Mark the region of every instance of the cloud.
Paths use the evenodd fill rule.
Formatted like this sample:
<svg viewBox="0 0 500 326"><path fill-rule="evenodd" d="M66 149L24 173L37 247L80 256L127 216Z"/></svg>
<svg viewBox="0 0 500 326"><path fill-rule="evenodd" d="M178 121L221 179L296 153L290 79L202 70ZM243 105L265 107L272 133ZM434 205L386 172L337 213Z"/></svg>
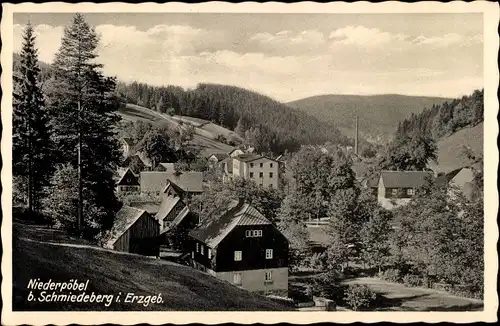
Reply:
<svg viewBox="0 0 500 326"><path fill-rule="evenodd" d="M329 33L314 29L294 31L290 30L242 34L231 30L218 31L183 25L159 24L143 31L132 25L119 25L104 24L96 26L96 31L100 36L99 61L104 64L104 73L126 82L137 81L158 85L177 85L191 88L201 81L234 85L252 89L285 101L322 93L348 93L355 94L394 93L457 96L471 91L473 87L480 87L482 78L482 47L476 46L483 41L481 36L462 36L458 34L447 34L439 36L405 35L362 26L348 26L337 29ZM63 26L37 25L35 31L41 60L51 62L60 45ZM14 25L15 50L19 52L23 25ZM446 55L436 47L445 44L452 46L464 46L458 51L446 51Z"/></svg>
<svg viewBox="0 0 500 326"><path fill-rule="evenodd" d="M313 51L321 51L326 42L325 38L323 33L316 30L306 30L296 33L284 30L273 34L273 33L264 32L258 33L250 37L250 42L258 47L253 50L276 54L283 53L281 54L290 53L301 53Z"/></svg>
<svg viewBox="0 0 500 326"><path fill-rule="evenodd" d="M52 26L44 24L34 26L34 33L36 38L35 42L35 46L37 47L39 56L39 60L46 62L52 62L55 54L58 50L60 46L61 42L61 38L63 34L64 28L63 26ZM23 32L26 26L18 24L14 24L13 28L14 34L13 43L13 47L15 52L20 52L22 45L22 39Z"/></svg>
<svg viewBox="0 0 500 326"><path fill-rule="evenodd" d="M427 37L423 35L420 35L411 41L412 44L423 45L429 45L439 47L444 47L454 45L458 45L465 46L469 45L482 43L483 41L482 35L476 35L468 37L455 33L449 33L441 36L437 36Z"/></svg>
<svg viewBox="0 0 500 326"><path fill-rule="evenodd" d="M372 47L375 46L381 46L394 41L405 41L410 37L401 33L395 34L382 31L377 28L370 28L360 25L358 26L347 26L331 32L329 38L333 40L334 44L366 46Z"/></svg>

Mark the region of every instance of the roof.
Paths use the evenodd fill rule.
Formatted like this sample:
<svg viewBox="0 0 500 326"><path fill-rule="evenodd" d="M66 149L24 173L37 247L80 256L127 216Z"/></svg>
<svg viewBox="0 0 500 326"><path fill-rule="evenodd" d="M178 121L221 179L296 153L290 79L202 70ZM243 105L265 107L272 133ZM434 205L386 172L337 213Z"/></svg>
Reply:
<svg viewBox="0 0 500 326"><path fill-rule="evenodd" d="M228 155L227 153L213 153L210 157L214 156L218 161L224 160L224 159L229 156Z"/></svg>
<svg viewBox="0 0 500 326"><path fill-rule="evenodd" d="M144 210L150 214L155 215L159 210L160 205L159 204L158 202L148 201L144 201L142 202L131 202L130 201L129 206L140 209Z"/></svg>
<svg viewBox="0 0 500 326"><path fill-rule="evenodd" d="M463 168L450 179L452 183L460 187L463 187L474 180L474 173L473 169L469 168Z"/></svg>
<svg viewBox="0 0 500 326"><path fill-rule="evenodd" d="M109 237L104 246L110 248L112 248L115 242L147 211L140 209L124 205L117 213L115 217L113 226L111 229Z"/></svg>
<svg viewBox="0 0 500 326"><path fill-rule="evenodd" d="M460 169L456 169L450 172L445 174L445 173L439 175L436 179L436 183L439 185L445 185L449 183L462 169L463 168L458 168Z"/></svg>
<svg viewBox="0 0 500 326"><path fill-rule="evenodd" d="M165 188L169 179L183 190L187 192L203 192L203 176L202 172L191 171L187 172L158 171L157 171L146 171L140 173L140 180L141 192L162 192Z"/></svg>
<svg viewBox="0 0 500 326"><path fill-rule="evenodd" d="M189 215L190 211L188 207L189 206L185 206L178 215L174 218L169 226L161 231L161 235L162 234L171 230L181 223L184 219L185 217Z"/></svg>
<svg viewBox="0 0 500 326"><path fill-rule="evenodd" d="M137 151L136 154L137 157L139 157L146 167L151 167L152 165L151 161L146 157L145 153L141 151Z"/></svg>
<svg viewBox="0 0 500 326"><path fill-rule="evenodd" d="M422 171L382 171L380 176L383 181L384 187L389 188L416 188L421 186L426 183L426 178L434 176L432 172Z"/></svg>
<svg viewBox="0 0 500 326"><path fill-rule="evenodd" d="M243 162L249 162L260 159L265 159L273 161L276 161L267 157L251 153L244 153L246 154L242 154L234 158Z"/></svg>
<svg viewBox="0 0 500 326"><path fill-rule="evenodd" d="M260 225L270 225L272 223L251 205L242 201L232 200L226 208L225 212L218 218L210 220L200 226L189 233L190 236L204 243L213 249L237 226Z"/></svg>
<svg viewBox="0 0 500 326"><path fill-rule="evenodd" d="M133 173L133 171L129 168L124 168L126 169L120 168L119 167L118 173L120 176L117 182L117 185L119 185L123 180L127 174L131 174L135 179L138 184L137 175Z"/></svg>
<svg viewBox="0 0 500 326"><path fill-rule="evenodd" d="M166 198L165 196L161 203L157 213L155 216L156 219L160 221L164 221L163 220L169 213L174 207L180 199L180 197L176 196L167 196Z"/></svg>
<svg viewBox="0 0 500 326"><path fill-rule="evenodd" d="M173 171L171 172L175 171L174 163L159 163L159 165L163 167L167 171Z"/></svg>

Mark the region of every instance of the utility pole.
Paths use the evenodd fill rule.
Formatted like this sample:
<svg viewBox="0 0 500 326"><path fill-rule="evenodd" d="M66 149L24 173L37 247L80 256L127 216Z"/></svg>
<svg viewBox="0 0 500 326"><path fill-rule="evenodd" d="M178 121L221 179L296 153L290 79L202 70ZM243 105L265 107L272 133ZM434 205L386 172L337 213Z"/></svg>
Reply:
<svg viewBox="0 0 500 326"><path fill-rule="evenodd" d="M81 105L79 100L78 102L78 158L78 192L79 198L78 205L77 228L78 232L81 230L83 218L82 214L83 208L83 194L82 173L82 164L81 160L82 142L82 130L81 123L82 125L81 110Z"/></svg>

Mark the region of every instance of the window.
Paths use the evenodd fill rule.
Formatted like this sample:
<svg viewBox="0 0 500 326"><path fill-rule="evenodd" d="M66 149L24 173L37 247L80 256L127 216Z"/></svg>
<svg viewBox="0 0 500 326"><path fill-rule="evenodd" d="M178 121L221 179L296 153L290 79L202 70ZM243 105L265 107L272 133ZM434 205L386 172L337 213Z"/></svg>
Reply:
<svg viewBox="0 0 500 326"><path fill-rule="evenodd" d="M233 283L237 285L241 285L242 284L242 280L241 273L234 273L233 276Z"/></svg>
<svg viewBox="0 0 500 326"><path fill-rule="evenodd" d="M254 173L252 172L250 172L250 178L253 178L254 177Z"/></svg>
<svg viewBox="0 0 500 326"><path fill-rule="evenodd" d="M266 249L266 254L265 252L266 258L267 259L272 259L273 257L273 249Z"/></svg>
<svg viewBox="0 0 500 326"><path fill-rule="evenodd" d="M414 195L414 189L410 188L408 189L407 190L407 195L411 196Z"/></svg>
<svg viewBox="0 0 500 326"><path fill-rule="evenodd" d="M270 271L266 271L265 274L265 282L272 282L272 272Z"/></svg>
<svg viewBox="0 0 500 326"><path fill-rule="evenodd" d="M234 251L234 260L237 261L241 261L242 259L242 251Z"/></svg>
<svg viewBox="0 0 500 326"><path fill-rule="evenodd" d="M260 168L263 168L263 163L260 163Z"/></svg>
<svg viewBox="0 0 500 326"><path fill-rule="evenodd" d="M245 233L246 237L262 237L262 230L246 230Z"/></svg>
<svg viewBox="0 0 500 326"><path fill-rule="evenodd" d="M199 243L196 243L196 252L199 252Z"/></svg>
<svg viewBox="0 0 500 326"><path fill-rule="evenodd" d="M208 258L211 259L212 257L212 251L209 247L208 249Z"/></svg>
<svg viewBox="0 0 500 326"><path fill-rule="evenodd" d="M204 247L205 246L201 245L201 250L200 251L201 255L204 255Z"/></svg>
<svg viewBox="0 0 500 326"><path fill-rule="evenodd" d="M272 168L273 167L273 163L270 163L270 167Z"/></svg>
<svg viewBox="0 0 500 326"><path fill-rule="evenodd" d="M396 197L398 193L398 189L394 188L396 189L392 189L391 194L393 197Z"/></svg>
<svg viewBox="0 0 500 326"><path fill-rule="evenodd" d="M271 189L275 186L272 184L273 183L269 184L269 188L271 188Z"/></svg>
<svg viewBox="0 0 500 326"><path fill-rule="evenodd" d="M263 178L263 172L259 172L259 178Z"/></svg>
<svg viewBox="0 0 500 326"><path fill-rule="evenodd" d="M269 178L273 178L273 172L270 172L269 174Z"/></svg>
<svg viewBox="0 0 500 326"><path fill-rule="evenodd" d="M254 164L252 163L250 163L250 168L253 168L254 166Z"/></svg>

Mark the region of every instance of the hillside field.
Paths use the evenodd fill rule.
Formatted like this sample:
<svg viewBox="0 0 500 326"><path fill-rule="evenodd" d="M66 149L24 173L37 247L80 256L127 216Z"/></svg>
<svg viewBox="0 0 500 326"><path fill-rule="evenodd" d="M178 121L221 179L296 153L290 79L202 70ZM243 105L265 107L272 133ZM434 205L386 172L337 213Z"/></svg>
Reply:
<svg viewBox="0 0 500 326"><path fill-rule="evenodd" d="M368 96L352 95L323 95L310 97L287 103L288 106L299 109L321 120L335 124L347 137L353 137L355 129L355 117L359 116L359 134L369 141L379 141L386 140L393 135L397 128L399 122L410 116L413 113L420 113L426 108L430 108L434 104L439 104L450 99L433 97L408 96L388 94L389 95L372 95Z"/></svg>
<svg viewBox="0 0 500 326"><path fill-rule="evenodd" d="M467 165L467 158L463 155L464 145L468 147L475 153L483 154L483 143L484 131L483 133L484 124L481 123L473 127L468 127L458 131L447 137L443 138L437 142L438 150L438 168L440 172L449 172L453 170Z"/></svg>
<svg viewBox="0 0 500 326"><path fill-rule="evenodd" d="M191 144L194 148L199 149L203 156L208 156L214 153L227 153L234 149L234 147L218 141L216 139L217 135L221 134L227 137L230 135L236 135L234 132L205 120L188 117L174 116L173 117L136 105L130 103L119 109L117 113L121 116L124 121L132 121L132 122L141 120L146 122L150 122L154 124L165 123L173 129L183 128L179 122L180 120L184 121L197 122L192 124L195 126L195 134Z"/></svg>
<svg viewBox="0 0 500 326"><path fill-rule="evenodd" d="M289 308L258 295L253 294L187 266L180 265L157 259L117 252L82 243L76 239L68 239L62 232L44 227L18 223L14 223L13 246L13 311L42 310L46 311L63 310L129 310L166 311L170 310L211 311L217 310L262 311L291 310ZM44 281L51 279L55 282L77 279L81 282L90 281L86 293L106 294L131 293L138 295L161 295L164 303L144 305L119 302L112 303L110 307L105 307L103 303L52 303L28 302L26 299L29 293L27 286L30 278L39 278Z"/></svg>

